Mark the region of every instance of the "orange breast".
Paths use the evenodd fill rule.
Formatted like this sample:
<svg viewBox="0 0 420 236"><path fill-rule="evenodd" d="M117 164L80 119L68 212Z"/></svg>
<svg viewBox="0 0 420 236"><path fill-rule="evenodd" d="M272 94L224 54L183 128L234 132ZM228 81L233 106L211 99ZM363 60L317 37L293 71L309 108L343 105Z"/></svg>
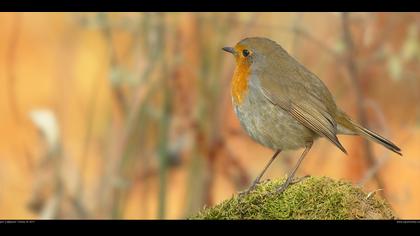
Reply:
<svg viewBox="0 0 420 236"><path fill-rule="evenodd" d="M249 65L240 63L240 64L236 66L232 80L231 85L231 91L234 101L236 105L240 105L242 103L248 89L248 83L250 71L250 69Z"/></svg>

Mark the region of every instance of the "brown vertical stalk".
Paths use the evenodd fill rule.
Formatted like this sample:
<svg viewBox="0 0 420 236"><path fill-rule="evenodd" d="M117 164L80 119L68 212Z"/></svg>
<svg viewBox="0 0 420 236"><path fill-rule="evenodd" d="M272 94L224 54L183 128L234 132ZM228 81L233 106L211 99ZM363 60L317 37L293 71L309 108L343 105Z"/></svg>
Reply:
<svg viewBox="0 0 420 236"><path fill-rule="evenodd" d="M7 58L6 63L7 63L6 67L6 71L9 82L9 87L8 91L9 103L11 111L17 122L19 122L18 106L16 102L16 91L15 87L16 77L15 71L16 59L16 47L20 33L21 27L21 13L15 13L13 23L11 29L12 29L10 41L7 52L6 56Z"/></svg>
<svg viewBox="0 0 420 236"><path fill-rule="evenodd" d="M110 52L110 65L111 71L117 69L118 67L118 62L116 52L113 41L112 34L112 27L110 24L107 13L98 13L98 19L103 25L103 29L102 27L103 34L108 44L108 45ZM121 115L125 116L127 111L127 106L122 88L119 86L112 86L112 90L114 98L117 103L117 109L119 109L120 115Z"/></svg>
<svg viewBox="0 0 420 236"><path fill-rule="evenodd" d="M347 57L346 64L348 72L350 76L351 81L356 94L356 102L358 119L362 126L367 126L367 119L366 114L363 108L363 92L359 80L358 81L359 73L358 68L355 61L355 57L356 52L354 47L354 43L352 39L350 28L349 17L349 13L342 13L342 20L343 38L346 45L347 53ZM363 148L365 155L365 157L369 167L373 166L375 163L375 161L370 143L366 140L363 140ZM379 187L379 188L383 188L384 184L377 172L375 175L375 179Z"/></svg>
<svg viewBox="0 0 420 236"><path fill-rule="evenodd" d="M295 13L295 16L293 20L292 27L293 33L292 50L292 54L296 56L297 54L298 56L298 43L301 35L298 32L300 28L300 24L302 20L303 16L303 14L301 13Z"/></svg>
<svg viewBox="0 0 420 236"><path fill-rule="evenodd" d="M169 133L171 110L172 103L171 102L172 98L172 94L169 85L169 80L168 64L165 59L162 63L162 76L161 81L163 89L163 100L162 111L159 123L159 131L157 143L159 160L159 181L158 204L158 218L161 219L165 218L168 180L167 178L168 174L168 166L169 152L168 148L169 142ZM157 25L157 29L159 37L159 47L161 47L161 50L165 52L165 38L166 34L165 23L165 16L163 12L156 16L159 20Z"/></svg>

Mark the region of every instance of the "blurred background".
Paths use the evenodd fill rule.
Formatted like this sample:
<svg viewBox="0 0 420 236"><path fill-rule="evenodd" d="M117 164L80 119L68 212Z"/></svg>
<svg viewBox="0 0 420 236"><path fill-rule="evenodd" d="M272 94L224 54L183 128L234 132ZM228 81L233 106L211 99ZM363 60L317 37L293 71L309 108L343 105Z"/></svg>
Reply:
<svg viewBox="0 0 420 236"><path fill-rule="evenodd" d="M361 137L339 136L349 153L348 157L325 139L318 140L296 175L326 176L349 181L388 200L398 217L407 219L420 217L420 13L106 13L0 13L0 206L0 218L65 218L179 219L190 216L205 206L211 206L246 188L267 163L273 152L252 141L241 128L232 110L230 91L230 81L234 68L234 59L220 49L224 46L233 46L244 37L263 36L277 41L292 55L322 79L331 91L340 107L355 119L401 146L404 157L399 157L377 144L364 142ZM303 150L283 152L267 172L266 178L284 178Z"/></svg>

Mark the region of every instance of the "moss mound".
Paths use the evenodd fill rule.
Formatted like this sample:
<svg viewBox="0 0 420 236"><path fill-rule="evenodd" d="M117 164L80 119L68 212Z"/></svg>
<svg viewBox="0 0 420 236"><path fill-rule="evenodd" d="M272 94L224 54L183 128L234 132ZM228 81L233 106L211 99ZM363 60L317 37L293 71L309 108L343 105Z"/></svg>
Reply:
<svg viewBox="0 0 420 236"><path fill-rule="evenodd" d="M236 195L229 199L211 208L205 208L190 219L338 219L394 219L395 217L390 207L386 202L371 195L365 193L359 188L353 186L347 182L334 180L326 177L308 177L300 182L290 186L281 194L265 194L272 192L280 186L284 180L272 180L264 182L258 185L256 189L249 194L241 198Z"/></svg>

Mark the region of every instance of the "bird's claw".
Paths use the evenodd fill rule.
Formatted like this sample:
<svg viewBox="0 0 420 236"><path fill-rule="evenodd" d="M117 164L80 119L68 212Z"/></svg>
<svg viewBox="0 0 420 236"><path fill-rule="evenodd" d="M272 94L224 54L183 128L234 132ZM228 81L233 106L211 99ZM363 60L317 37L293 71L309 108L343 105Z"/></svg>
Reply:
<svg viewBox="0 0 420 236"><path fill-rule="evenodd" d="M311 176L309 175L305 175L305 176L297 178L293 178L293 179L289 181L285 180L287 181L284 183L273 192L273 196L275 194L280 194L284 192L290 185L298 183L307 178Z"/></svg>
<svg viewBox="0 0 420 236"><path fill-rule="evenodd" d="M260 182L256 182L254 183L246 190L239 192L239 197L241 197L241 198L245 196L246 195L247 195L255 189L255 188L259 183Z"/></svg>

